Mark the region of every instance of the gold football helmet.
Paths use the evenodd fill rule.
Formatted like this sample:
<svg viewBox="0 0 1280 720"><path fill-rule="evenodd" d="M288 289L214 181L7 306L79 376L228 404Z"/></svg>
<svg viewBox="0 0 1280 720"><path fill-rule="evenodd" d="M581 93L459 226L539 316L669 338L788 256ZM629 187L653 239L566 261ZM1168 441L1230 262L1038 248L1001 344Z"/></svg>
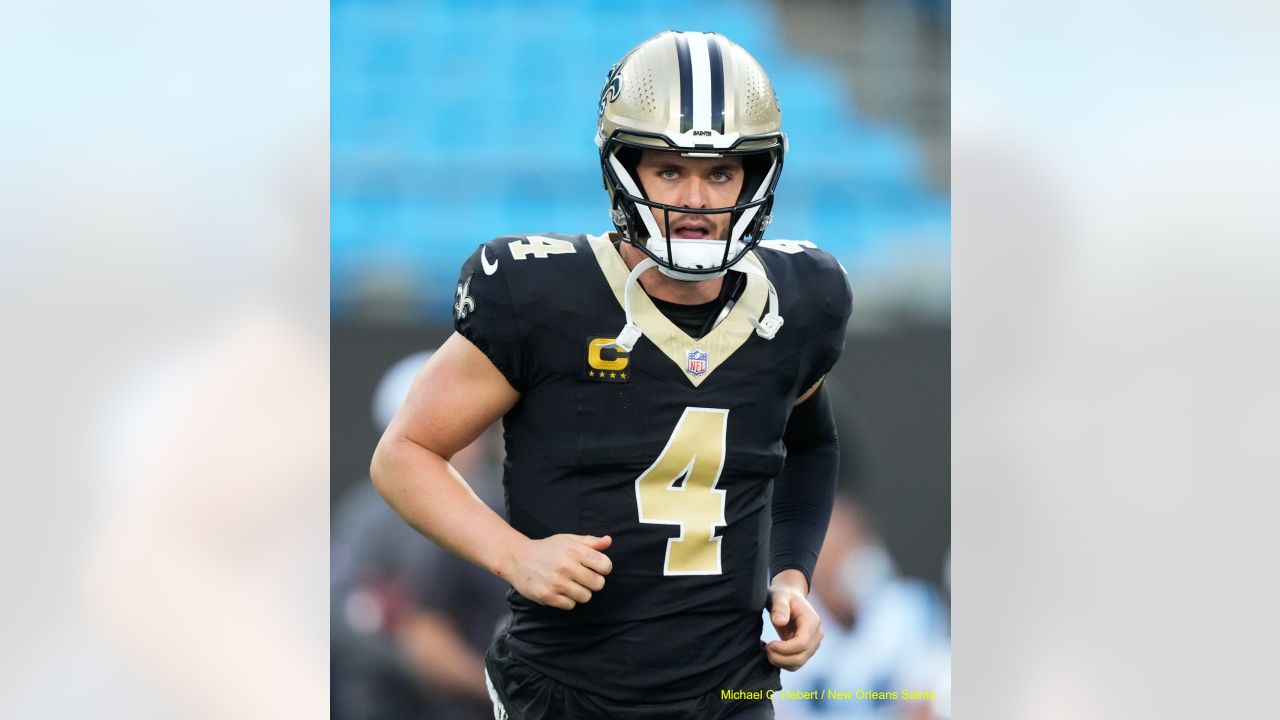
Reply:
<svg viewBox="0 0 1280 720"><path fill-rule="evenodd" d="M597 140L605 185L612 202L611 217L622 238L643 251L669 276L685 280L706 280L724 273L758 244L768 223L786 148L778 100L766 73L748 52L719 33L666 31L648 39L627 53L610 71L599 100ZM647 197L634 171L642 150L678 153L687 157L742 156L745 182L736 203L730 207L694 209L654 202ZM670 214L731 214L729 238L689 239L671 238ZM665 223L659 224L650 208L660 209Z"/></svg>

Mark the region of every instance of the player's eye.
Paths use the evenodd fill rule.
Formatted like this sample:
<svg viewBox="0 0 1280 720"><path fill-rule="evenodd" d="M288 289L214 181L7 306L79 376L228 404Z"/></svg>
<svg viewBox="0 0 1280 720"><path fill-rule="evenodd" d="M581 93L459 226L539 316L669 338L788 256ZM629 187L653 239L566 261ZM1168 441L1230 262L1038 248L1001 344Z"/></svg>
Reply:
<svg viewBox="0 0 1280 720"><path fill-rule="evenodd" d="M670 168L659 169L658 173L659 177L665 180L674 180L679 177L679 173L677 170Z"/></svg>

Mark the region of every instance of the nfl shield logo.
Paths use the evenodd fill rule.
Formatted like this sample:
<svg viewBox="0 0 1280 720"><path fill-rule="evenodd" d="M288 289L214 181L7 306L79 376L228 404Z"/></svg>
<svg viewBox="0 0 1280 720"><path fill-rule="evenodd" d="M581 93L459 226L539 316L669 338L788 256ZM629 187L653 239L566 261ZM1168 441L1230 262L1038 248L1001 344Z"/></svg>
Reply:
<svg viewBox="0 0 1280 720"><path fill-rule="evenodd" d="M694 376L699 376L703 374L707 371L708 361L708 353L698 349L690 351L687 355L687 372Z"/></svg>

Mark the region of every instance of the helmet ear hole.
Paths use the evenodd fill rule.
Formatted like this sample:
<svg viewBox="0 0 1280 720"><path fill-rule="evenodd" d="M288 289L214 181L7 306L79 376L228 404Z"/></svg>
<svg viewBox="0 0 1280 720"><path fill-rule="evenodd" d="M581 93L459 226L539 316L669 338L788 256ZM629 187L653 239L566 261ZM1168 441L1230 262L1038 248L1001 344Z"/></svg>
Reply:
<svg viewBox="0 0 1280 720"><path fill-rule="evenodd" d="M623 236L630 239L640 241L649 239L650 234L640 212L648 212L648 209L638 205L634 202L619 197L615 204L614 216L615 224L620 220L625 221L619 225L624 228Z"/></svg>

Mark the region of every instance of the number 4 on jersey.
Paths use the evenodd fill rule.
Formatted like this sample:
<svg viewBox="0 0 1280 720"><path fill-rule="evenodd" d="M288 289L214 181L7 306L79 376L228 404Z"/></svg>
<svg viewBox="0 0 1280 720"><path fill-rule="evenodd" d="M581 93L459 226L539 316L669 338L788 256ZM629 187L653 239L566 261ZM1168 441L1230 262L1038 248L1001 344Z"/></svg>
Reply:
<svg viewBox="0 0 1280 720"><path fill-rule="evenodd" d="M522 260L531 255L536 258L545 258L549 255L575 253L576 249L569 241L533 235L524 240L516 240L509 243L509 247L514 260Z"/></svg>
<svg viewBox="0 0 1280 720"><path fill-rule="evenodd" d="M726 490L716 488L724 466L728 409L685 408L663 451L651 466L635 482L639 519L643 523L677 525L680 529L679 537L668 539L664 566L664 575L712 575L721 573L721 538L715 536L716 528L725 525ZM683 483L677 488L676 483L683 478Z"/></svg>

